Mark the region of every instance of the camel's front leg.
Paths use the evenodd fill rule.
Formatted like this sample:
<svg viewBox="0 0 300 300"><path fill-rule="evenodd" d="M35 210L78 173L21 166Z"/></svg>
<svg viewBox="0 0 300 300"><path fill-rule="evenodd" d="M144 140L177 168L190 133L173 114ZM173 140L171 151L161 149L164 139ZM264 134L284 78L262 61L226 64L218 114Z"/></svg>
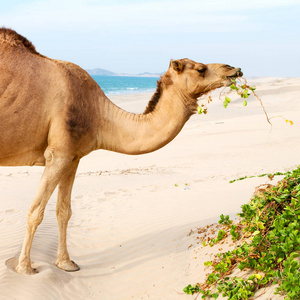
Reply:
<svg viewBox="0 0 300 300"><path fill-rule="evenodd" d="M67 229L68 222L72 214L71 207L71 193L74 180L79 161L73 161L71 166L63 175L59 183L58 188L58 197L56 209L56 213L58 222L59 230L59 240L56 265L61 269L71 272L72 271L76 271L80 269L77 264L70 260L69 254L67 250L67 245L66 241Z"/></svg>
<svg viewBox="0 0 300 300"><path fill-rule="evenodd" d="M68 168L71 163L71 159L59 156L51 151L46 150L45 155L46 160L46 164L45 169L38 187L38 189L33 202L29 210L27 221L27 225L25 237L20 255L19 260L18 266L16 267L16 271L23 274L33 274L37 272L31 267L30 253L32 245L34 235L38 226L42 221L44 215L44 211L47 203L50 197L58 183L66 168Z"/></svg>

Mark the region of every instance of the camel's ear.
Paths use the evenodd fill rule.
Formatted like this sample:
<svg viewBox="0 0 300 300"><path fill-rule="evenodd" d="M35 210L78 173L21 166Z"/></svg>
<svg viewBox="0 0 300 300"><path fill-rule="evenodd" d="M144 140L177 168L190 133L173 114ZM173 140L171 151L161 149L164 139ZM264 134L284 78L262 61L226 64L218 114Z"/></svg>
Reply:
<svg viewBox="0 0 300 300"><path fill-rule="evenodd" d="M182 72L183 68L183 65L181 61L177 60L171 60L171 63L170 63L172 67L175 71L179 73Z"/></svg>

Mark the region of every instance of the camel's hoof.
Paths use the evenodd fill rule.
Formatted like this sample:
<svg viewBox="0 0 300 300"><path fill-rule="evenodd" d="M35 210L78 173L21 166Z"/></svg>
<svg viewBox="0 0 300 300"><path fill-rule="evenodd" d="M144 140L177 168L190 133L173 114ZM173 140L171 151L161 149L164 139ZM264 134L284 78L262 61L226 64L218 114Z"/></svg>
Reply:
<svg viewBox="0 0 300 300"><path fill-rule="evenodd" d="M20 274L31 275L37 274L38 273L36 269L35 269L30 266L22 266L19 264L16 268L16 272Z"/></svg>
<svg viewBox="0 0 300 300"><path fill-rule="evenodd" d="M73 261L69 260L64 260L62 261L58 261L56 262L56 266L61 269L68 272L74 272L80 270L79 266Z"/></svg>

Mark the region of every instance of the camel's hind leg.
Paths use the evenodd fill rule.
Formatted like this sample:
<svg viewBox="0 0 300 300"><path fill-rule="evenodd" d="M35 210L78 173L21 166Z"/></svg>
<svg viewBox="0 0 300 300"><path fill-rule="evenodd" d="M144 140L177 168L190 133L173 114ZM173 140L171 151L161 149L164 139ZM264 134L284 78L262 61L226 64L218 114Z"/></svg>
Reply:
<svg viewBox="0 0 300 300"><path fill-rule="evenodd" d="M46 205L50 197L66 169L71 165L72 159L64 157L53 151L47 150L46 149L45 154L46 162L45 169L39 184L37 192L28 213L26 233L21 252L18 265L16 268L16 271L23 274L34 274L35 270L31 266L30 253L34 235L38 226L42 221Z"/></svg>
<svg viewBox="0 0 300 300"><path fill-rule="evenodd" d="M67 250L67 245L66 241L67 229L68 222L72 214L71 207L71 194L74 180L79 161L77 160L72 162L72 164L68 170L64 173L59 183L58 188L58 197L56 209L56 213L58 222L59 230L59 240L56 265L61 269L68 271L76 271L80 269L77 264L70 260L69 254Z"/></svg>

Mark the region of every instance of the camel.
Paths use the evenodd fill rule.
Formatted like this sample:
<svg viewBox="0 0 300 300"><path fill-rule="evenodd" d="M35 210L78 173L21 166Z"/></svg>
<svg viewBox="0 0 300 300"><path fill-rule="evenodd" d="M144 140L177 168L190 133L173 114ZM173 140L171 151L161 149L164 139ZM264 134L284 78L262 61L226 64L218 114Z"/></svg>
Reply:
<svg viewBox="0 0 300 300"><path fill-rule="evenodd" d="M28 214L25 236L16 271L22 274L35 274L36 270L31 265L30 253L34 235L43 218L45 207L54 190L58 185L58 193L56 211L59 230L59 238L56 266L64 271L77 271L80 267L70 259L66 244L67 227L71 214L71 192L76 172L80 159L92 151L103 149L131 155L145 154L156 150L173 140L196 110L198 97L214 89L231 84L231 78L242 76L241 69L224 64L205 64L186 59L171 60L167 71L157 83L157 88L144 112L140 114L129 113L113 104L87 72L73 63L52 59L38 53L33 44L24 37L10 29L0 27L0 166L44 166L44 171Z"/></svg>

